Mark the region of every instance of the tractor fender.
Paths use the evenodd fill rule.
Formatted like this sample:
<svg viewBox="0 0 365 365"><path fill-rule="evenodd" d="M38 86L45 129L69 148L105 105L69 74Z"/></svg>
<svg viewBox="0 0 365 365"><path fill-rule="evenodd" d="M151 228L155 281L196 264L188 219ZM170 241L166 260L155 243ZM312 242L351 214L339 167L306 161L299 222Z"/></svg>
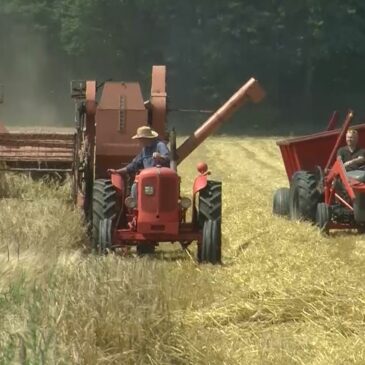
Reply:
<svg viewBox="0 0 365 365"><path fill-rule="evenodd" d="M195 197L195 194L203 189L207 186L208 179L207 174L204 174L197 176L195 179L193 187L193 194Z"/></svg>
<svg viewBox="0 0 365 365"><path fill-rule="evenodd" d="M111 181L116 191L118 197L119 195L119 197L123 196L125 190L125 186L123 178L120 174L114 173L112 174L111 175Z"/></svg>

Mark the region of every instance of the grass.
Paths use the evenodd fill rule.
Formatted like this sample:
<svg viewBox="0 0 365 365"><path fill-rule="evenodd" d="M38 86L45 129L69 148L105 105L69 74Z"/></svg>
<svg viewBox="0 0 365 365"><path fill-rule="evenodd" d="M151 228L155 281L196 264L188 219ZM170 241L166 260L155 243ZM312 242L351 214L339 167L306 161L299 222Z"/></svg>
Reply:
<svg viewBox="0 0 365 365"><path fill-rule="evenodd" d="M67 185L59 187L8 175L0 180L4 199L0 201L0 352L0 364L266 364L365 364L365 304L364 281L365 238L352 232L332 233L329 238L322 237L314 226L273 217L271 213L272 194L275 189L287 185L281 158L272 138L235 138L223 136L211 139L197 150L180 168L184 194L190 194L196 163L202 159L208 163L214 179L222 179L224 196L223 207L223 244L224 266L199 266L179 248L162 246L155 257L145 258L96 257L86 252L87 239L80 215L71 205Z"/></svg>

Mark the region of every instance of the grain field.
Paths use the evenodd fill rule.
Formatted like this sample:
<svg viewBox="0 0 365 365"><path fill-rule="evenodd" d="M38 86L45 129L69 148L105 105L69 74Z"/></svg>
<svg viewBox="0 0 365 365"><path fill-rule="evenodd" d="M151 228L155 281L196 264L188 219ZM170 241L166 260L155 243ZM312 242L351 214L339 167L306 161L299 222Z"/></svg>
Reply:
<svg viewBox="0 0 365 365"><path fill-rule="evenodd" d="M1 177L0 226L0 364L158 364L191 365L292 364L365 364L365 303L364 284L365 236L349 232L334 233L327 237L321 236L316 228L307 223L299 223L272 216L272 195L274 190L288 184L275 138L221 137L210 138L180 166L184 194L190 194L197 161L206 160L214 178L223 180L223 266L198 266L194 260L195 246L188 255L177 247L161 246L155 256L148 258L107 256L100 257L89 254L81 216L70 202L68 184L59 187L37 181L32 183L26 178L6 175Z"/></svg>

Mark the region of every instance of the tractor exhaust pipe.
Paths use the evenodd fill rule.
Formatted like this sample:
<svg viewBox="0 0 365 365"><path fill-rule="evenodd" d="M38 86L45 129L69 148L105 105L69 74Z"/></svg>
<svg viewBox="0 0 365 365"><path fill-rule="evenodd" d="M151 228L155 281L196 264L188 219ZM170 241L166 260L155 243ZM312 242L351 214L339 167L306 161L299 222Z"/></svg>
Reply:
<svg viewBox="0 0 365 365"><path fill-rule="evenodd" d="M170 168L176 171L177 171L177 162L176 143L176 132L174 128L170 131L169 135L170 151Z"/></svg>
<svg viewBox="0 0 365 365"><path fill-rule="evenodd" d="M224 104L201 126L186 140L177 148L178 164L180 163L198 147L208 136L212 134L242 105L249 99L255 103L259 102L264 98L265 92L254 78L252 78L245 84Z"/></svg>

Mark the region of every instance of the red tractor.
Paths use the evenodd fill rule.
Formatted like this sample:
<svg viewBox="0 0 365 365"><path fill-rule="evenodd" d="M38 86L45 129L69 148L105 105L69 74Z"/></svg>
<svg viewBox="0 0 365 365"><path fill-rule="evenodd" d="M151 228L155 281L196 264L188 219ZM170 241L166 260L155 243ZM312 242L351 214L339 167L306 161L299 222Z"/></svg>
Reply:
<svg viewBox="0 0 365 365"><path fill-rule="evenodd" d="M128 163L138 153L138 145L131 138L137 128L143 125L149 125L159 133L160 139L167 139L166 126L166 92L165 83L166 71L164 66L153 66L151 97L147 102L143 101L139 85L135 83L105 82L99 102L96 102L97 82L73 83L72 87L73 95L77 98L78 122L76 167L75 184L75 195L78 202L84 209L92 227L92 240L94 249L99 253L136 246L137 253L151 253L160 242L179 242L184 249L196 240L198 247L197 256L198 262L209 262L215 264L221 262L221 218L222 190L221 182L208 179L209 173L207 165L203 163L198 163L198 174L193 185L193 198L182 196L180 190L181 178L178 174L177 167L187 156L211 134L236 110L248 99L258 103L265 94L255 79L251 79L236 92L232 97L180 146L176 148L175 132L170 133L171 168L159 166L142 170L135 178L137 189L137 201L129 195L131 182L117 174L107 177L107 168L117 169ZM192 208L191 221L187 220L187 211Z"/></svg>
<svg viewBox="0 0 365 365"><path fill-rule="evenodd" d="M290 188L280 188L275 192L273 200L273 213L282 216L288 216L292 219L313 221L324 232L328 233L330 229L357 229L364 232L365 224L365 171L361 169L347 172L342 161L337 155L337 151L340 146L345 144L345 137L354 113L350 111L347 115L341 129L334 129L337 113L333 115L326 131L307 136L278 141L290 185ZM358 133L360 146L365 146L365 124L360 124L355 127Z"/></svg>

